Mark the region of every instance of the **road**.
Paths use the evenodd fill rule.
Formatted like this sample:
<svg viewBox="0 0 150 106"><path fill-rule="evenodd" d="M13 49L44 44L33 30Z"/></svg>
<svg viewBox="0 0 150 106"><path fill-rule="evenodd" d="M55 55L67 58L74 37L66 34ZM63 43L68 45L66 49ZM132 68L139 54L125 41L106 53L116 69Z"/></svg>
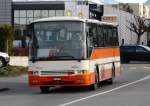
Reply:
<svg viewBox="0 0 150 106"><path fill-rule="evenodd" d="M123 64L122 67L122 75L118 78L116 78L114 83L113 85L103 84L100 88L95 91L89 91L83 88L82 89L78 88L56 88L52 89L50 93L46 94L41 94L39 89L35 88L29 88L27 82L27 76L25 75L20 77L14 78L0 78L0 88L5 88L5 90L4 91L0 91L0 106L149 106L150 102L150 64L142 64L132 63L130 64Z"/></svg>

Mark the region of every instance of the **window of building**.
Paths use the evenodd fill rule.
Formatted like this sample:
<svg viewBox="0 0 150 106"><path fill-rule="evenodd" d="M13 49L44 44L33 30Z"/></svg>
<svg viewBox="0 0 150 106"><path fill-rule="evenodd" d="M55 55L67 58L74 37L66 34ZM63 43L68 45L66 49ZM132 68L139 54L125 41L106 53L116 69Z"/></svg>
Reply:
<svg viewBox="0 0 150 106"><path fill-rule="evenodd" d="M57 15L55 15L55 10L49 10L49 17L53 17Z"/></svg>
<svg viewBox="0 0 150 106"><path fill-rule="evenodd" d="M27 10L27 17L33 17L33 10Z"/></svg>
<svg viewBox="0 0 150 106"><path fill-rule="evenodd" d="M27 24L29 24L33 21L33 17L31 18L27 18Z"/></svg>
<svg viewBox="0 0 150 106"><path fill-rule="evenodd" d="M44 18L48 17L48 10L41 10L41 17Z"/></svg>
<svg viewBox="0 0 150 106"><path fill-rule="evenodd" d="M24 10L20 10L20 16L18 17L26 17L26 11Z"/></svg>
<svg viewBox="0 0 150 106"><path fill-rule="evenodd" d="M19 12L20 11L16 10L14 12L14 17L19 17L20 15L19 16Z"/></svg>
<svg viewBox="0 0 150 106"><path fill-rule="evenodd" d="M26 23L26 18L20 18L20 23L21 25L25 25Z"/></svg>
<svg viewBox="0 0 150 106"><path fill-rule="evenodd" d="M40 10L34 10L34 17L41 17L41 13Z"/></svg>
<svg viewBox="0 0 150 106"><path fill-rule="evenodd" d="M56 10L56 16L64 16L64 11L62 10Z"/></svg>
<svg viewBox="0 0 150 106"><path fill-rule="evenodd" d="M19 18L16 18L15 16L14 20L14 24L19 24L20 22L19 23Z"/></svg>

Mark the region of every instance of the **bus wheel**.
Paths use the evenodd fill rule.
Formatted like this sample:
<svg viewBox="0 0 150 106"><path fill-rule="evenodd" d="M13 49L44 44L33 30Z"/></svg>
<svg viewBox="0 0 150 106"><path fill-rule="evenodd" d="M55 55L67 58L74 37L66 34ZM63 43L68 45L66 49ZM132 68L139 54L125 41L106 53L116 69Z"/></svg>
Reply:
<svg viewBox="0 0 150 106"><path fill-rule="evenodd" d="M112 76L109 80L108 78L108 84L113 84L115 76L115 67L113 62L112 67Z"/></svg>
<svg viewBox="0 0 150 106"><path fill-rule="evenodd" d="M99 80L98 76L99 78L98 73L96 70L95 75L95 83L89 86L89 90L96 90L99 86Z"/></svg>
<svg viewBox="0 0 150 106"><path fill-rule="evenodd" d="M40 87L41 93L48 93L49 91L49 87L47 86L42 86Z"/></svg>

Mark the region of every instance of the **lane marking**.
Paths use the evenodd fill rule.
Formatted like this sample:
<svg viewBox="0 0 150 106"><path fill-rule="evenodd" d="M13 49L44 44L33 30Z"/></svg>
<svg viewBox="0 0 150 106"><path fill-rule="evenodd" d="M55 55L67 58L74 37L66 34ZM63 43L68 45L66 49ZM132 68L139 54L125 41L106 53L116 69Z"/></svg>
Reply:
<svg viewBox="0 0 150 106"><path fill-rule="evenodd" d="M150 67L148 65L147 67L143 67L146 69L150 69Z"/></svg>
<svg viewBox="0 0 150 106"><path fill-rule="evenodd" d="M98 93L93 95L88 96L83 98L77 99L63 104L57 105L60 106L67 106L75 103L89 99L94 97L102 95L115 91L126 87L137 83L141 82L150 78L150 75L147 76L138 80L134 81L130 83L125 84L120 86L107 91Z"/></svg>

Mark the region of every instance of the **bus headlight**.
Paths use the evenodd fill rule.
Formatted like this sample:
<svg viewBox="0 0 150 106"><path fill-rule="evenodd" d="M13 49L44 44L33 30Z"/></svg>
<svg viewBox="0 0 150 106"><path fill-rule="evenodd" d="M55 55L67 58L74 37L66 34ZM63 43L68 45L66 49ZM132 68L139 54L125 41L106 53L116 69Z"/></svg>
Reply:
<svg viewBox="0 0 150 106"><path fill-rule="evenodd" d="M37 71L33 71L33 75L39 75L39 71L35 70Z"/></svg>

